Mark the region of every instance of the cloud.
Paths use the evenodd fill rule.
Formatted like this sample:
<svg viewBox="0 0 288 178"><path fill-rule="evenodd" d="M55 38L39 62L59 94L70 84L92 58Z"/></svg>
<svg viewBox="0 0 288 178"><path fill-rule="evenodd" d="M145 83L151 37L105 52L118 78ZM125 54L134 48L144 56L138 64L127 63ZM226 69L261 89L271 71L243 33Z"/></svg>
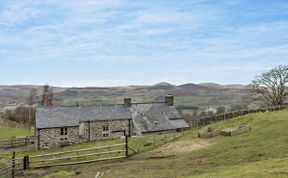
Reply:
<svg viewBox="0 0 288 178"><path fill-rule="evenodd" d="M89 79L87 84L100 82L110 84L120 82L114 79L120 76L122 83L136 82L137 78L141 78L140 83L156 82L163 80L168 80L172 82L194 80L205 77L207 81L218 73L217 81L228 76L239 78L242 69L251 75L281 63L285 65L288 52L288 39L287 35L288 25L284 11L276 11L288 6L284 3L275 3L272 10L266 5L240 1L214 3L202 1L161 1L141 1L117 0L98 1L92 0L83 1L65 0L60 2L55 0L47 1L10 1L0 4L0 59L8 64L10 61L31 64L42 62L44 67L48 63L59 62L65 68L82 61L83 63L96 62L95 70L100 69L101 64L105 64L105 70L101 80ZM129 76L121 75L124 69L118 69L117 65L132 70ZM108 75L112 71L119 72L112 76ZM172 67L161 67L166 64ZM172 73L167 75L168 68Z"/></svg>

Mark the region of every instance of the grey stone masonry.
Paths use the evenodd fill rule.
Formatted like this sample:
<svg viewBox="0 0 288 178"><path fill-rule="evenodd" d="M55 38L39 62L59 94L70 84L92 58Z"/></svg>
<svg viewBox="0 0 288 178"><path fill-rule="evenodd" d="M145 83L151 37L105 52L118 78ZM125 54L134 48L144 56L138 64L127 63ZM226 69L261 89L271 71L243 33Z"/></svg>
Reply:
<svg viewBox="0 0 288 178"><path fill-rule="evenodd" d="M36 134L36 142L35 144L37 149L44 149L69 145L86 142L99 140L104 139L110 139L119 137L124 135L122 132L114 132L112 131L126 130L127 135L132 131L133 127L131 120L123 119L124 120L94 121L85 121L80 123L80 126L65 127L59 128L53 128L37 129ZM84 125L84 131L80 132L81 123ZM128 128L130 124L130 129Z"/></svg>
<svg viewBox="0 0 288 178"><path fill-rule="evenodd" d="M43 129L37 130L37 135L36 140L37 138L36 144L39 148L37 149L44 149L54 147L61 147L59 146L74 144L82 142L83 141L79 139L78 132L79 131L78 127L66 127L67 129L67 135L61 135L61 128L53 128Z"/></svg>
<svg viewBox="0 0 288 178"><path fill-rule="evenodd" d="M128 135L140 135L152 133L155 134L178 132L186 128L189 128L189 126L182 117L174 105L174 100L173 95L170 94L165 97L165 102L132 103L131 98L125 98L123 104L82 106L64 106L40 107L36 108L35 117L35 143L37 149L42 149L92 141L96 141L102 139L112 139L123 135L123 130L125 130Z"/></svg>
<svg viewBox="0 0 288 178"><path fill-rule="evenodd" d="M99 121L91 122L90 125L90 133L91 131L90 140L92 141L102 139L116 138L124 135L120 132L114 132L113 134L113 131L126 130L126 134L127 133L129 132L129 120L116 120L112 122L108 121ZM104 126L105 127L108 129L105 131L103 131ZM131 128L130 128L131 131L133 129Z"/></svg>

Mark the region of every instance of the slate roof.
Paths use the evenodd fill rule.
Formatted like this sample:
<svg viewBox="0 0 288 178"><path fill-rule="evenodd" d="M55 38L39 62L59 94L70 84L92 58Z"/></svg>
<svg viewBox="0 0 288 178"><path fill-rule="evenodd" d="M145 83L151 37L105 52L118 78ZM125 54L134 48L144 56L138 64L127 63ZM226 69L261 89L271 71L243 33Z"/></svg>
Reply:
<svg viewBox="0 0 288 178"><path fill-rule="evenodd" d="M132 119L135 125L139 132L143 133L169 130L173 130L181 128L186 128L190 126L183 120L181 116L177 110L174 106L169 106L165 103L153 103L151 104L132 104L131 108L130 109L132 113Z"/></svg>
<svg viewBox="0 0 288 178"><path fill-rule="evenodd" d="M98 105L94 106L90 106L68 107L44 107L36 108L36 129L43 128L61 127L70 126L78 126L80 121L85 121L106 120L129 119L131 119L131 114L128 108L123 105Z"/></svg>
<svg viewBox="0 0 288 178"><path fill-rule="evenodd" d="M36 109L36 129L45 128L59 127L74 126L78 126L80 121L110 120L125 119L132 119L138 134L150 132L156 132L168 130L173 130L181 128L186 128L190 126L183 120L181 116L177 110L174 106L169 106L165 103L143 103L141 104L134 104L130 107L126 107L123 105L102 105L90 106L68 107L42 107Z"/></svg>

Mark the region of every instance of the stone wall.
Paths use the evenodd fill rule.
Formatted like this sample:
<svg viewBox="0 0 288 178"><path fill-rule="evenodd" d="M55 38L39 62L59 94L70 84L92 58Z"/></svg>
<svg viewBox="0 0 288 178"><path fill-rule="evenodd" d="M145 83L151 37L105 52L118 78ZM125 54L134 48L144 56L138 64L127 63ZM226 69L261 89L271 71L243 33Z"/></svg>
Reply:
<svg viewBox="0 0 288 178"><path fill-rule="evenodd" d="M129 121L127 120L115 120L113 121L95 121L90 123L90 134L91 132L90 139L92 141L102 139L108 139L115 138L123 136L123 132L112 133L114 132L112 131L125 130L126 130L127 135L129 131ZM108 126L108 131L105 133L108 133L109 136L107 137L103 137L103 127L106 127L104 126ZM132 131L132 120L131 122L131 133Z"/></svg>
<svg viewBox="0 0 288 178"><path fill-rule="evenodd" d="M55 147L57 147L85 142L98 140L105 139L117 138L118 137L123 136L123 133L112 133L112 131L121 130L126 130L127 135L129 131L129 120L121 120L99 121L88 121L82 122L84 125L84 134L79 136L79 126L70 127L66 127L69 135L61 135L61 128L57 128L37 129L35 135L36 140L35 144L37 149L45 149ZM104 125L108 127L108 131L104 133L108 133L108 137L103 137L103 129ZM133 125L131 120L131 131L132 133Z"/></svg>
<svg viewBox="0 0 288 178"><path fill-rule="evenodd" d="M37 141L36 142L36 146L38 143L39 140L39 149L44 149L54 147L59 147L63 145L66 145L73 144L81 142L81 140L79 140L78 131L79 131L78 127L67 127L68 135L62 135L60 134L61 130L61 128L57 128L43 129L38 130L39 137L36 136Z"/></svg>

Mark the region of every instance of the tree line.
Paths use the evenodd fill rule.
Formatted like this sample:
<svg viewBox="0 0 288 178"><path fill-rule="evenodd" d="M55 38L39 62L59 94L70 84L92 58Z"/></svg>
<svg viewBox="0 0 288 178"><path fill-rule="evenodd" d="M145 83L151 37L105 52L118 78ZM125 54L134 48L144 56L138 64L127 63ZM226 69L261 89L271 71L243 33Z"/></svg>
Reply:
<svg viewBox="0 0 288 178"><path fill-rule="evenodd" d="M34 88L30 89L30 91L26 100L25 105L20 106L18 107L14 110L7 110L4 114L4 118L26 124L29 128L35 123L35 107L38 106L53 106L53 88L48 85L44 85L42 91L42 95L39 97L37 94L37 89Z"/></svg>

